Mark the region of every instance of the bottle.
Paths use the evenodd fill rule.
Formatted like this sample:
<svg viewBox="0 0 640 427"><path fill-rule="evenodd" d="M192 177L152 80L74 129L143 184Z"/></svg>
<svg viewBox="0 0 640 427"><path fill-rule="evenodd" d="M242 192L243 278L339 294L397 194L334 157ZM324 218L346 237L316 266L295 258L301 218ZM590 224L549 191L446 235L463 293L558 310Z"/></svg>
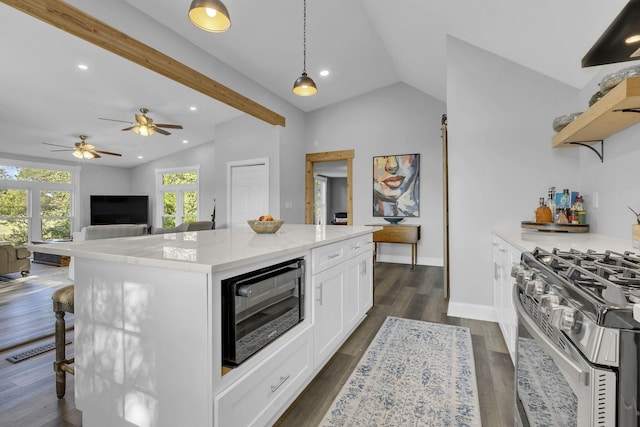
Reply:
<svg viewBox="0 0 640 427"><path fill-rule="evenodd" d="M557 219L557 216L555 198L555 187L550 187L549 191L548 192L548 200L547 205L549 208L551 212L552 217L552 221L550 221L556 223Z"/></svg>
<svg viewBox="0 0 640 427"><path fill-rule="evenodd" d="M539 198L539 206L536 210L536 223L548 223L552 222L552 216L551 211L548 206L545 205L545 201L543 197Z"/></svg>
<svg viewBox="0 0 640 427"><path fill-rule="evenodd" d="M577 217L577 223L580 224L586 224L586 213L584 209L583 198L581 195L577 195L576 198L574 205L572 207L572 211L573 209L576 213Z"/></svg>

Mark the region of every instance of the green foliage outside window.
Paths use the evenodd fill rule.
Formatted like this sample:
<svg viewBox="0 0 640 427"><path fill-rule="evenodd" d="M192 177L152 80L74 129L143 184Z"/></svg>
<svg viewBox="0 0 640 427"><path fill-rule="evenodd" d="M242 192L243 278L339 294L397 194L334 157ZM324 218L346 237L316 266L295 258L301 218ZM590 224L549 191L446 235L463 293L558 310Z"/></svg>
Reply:
<svg viewBox="0 0 640 427"><path fill-rule="evenodd" d="M163 185L193 184L197 183L197 173L193 172L184 172L180 173L171 173L163 174Z"/></svg>
<svg viewBox="0 0 640 427"><path fill-rule="evenodd" d="M197 221L197 205L198 207L197 192L195 191L183 192L183 222L193 222Z"/></svg>

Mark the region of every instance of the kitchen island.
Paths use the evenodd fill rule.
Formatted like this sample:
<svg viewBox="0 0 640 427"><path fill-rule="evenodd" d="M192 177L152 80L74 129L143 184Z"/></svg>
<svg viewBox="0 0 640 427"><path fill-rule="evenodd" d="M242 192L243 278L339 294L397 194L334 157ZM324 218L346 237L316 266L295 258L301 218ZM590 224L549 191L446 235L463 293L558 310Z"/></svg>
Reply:
<svg viewBox="0 0 640 427"><path fill-rule="evenodd" d="M285 224L277 234L257 234L249 229L225 229L87 241L37 246L40 252L75 257L75 388L77 408L83 412L83 426L197 426L266 425L277 419L319 371L365 316L372 303L372 232L378 228L363 226L322 226ZM299 257L306 260L305 279L304 320L237 367L230 369L222 367L221 280Z"/></svg>

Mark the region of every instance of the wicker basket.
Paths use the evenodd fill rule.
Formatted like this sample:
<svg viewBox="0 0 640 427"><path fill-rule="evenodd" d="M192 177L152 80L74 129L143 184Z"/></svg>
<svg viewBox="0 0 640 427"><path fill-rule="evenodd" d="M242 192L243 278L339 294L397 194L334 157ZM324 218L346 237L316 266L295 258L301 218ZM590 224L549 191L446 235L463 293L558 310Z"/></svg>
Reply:
<svg viewBox="0 0 640 427"><path fill-rule="evenodd" d="M260 234L264 234L275 233L280 229L284 222L283 220L264 221L252 220L248 220L247 222L253 231Z"/></svg>

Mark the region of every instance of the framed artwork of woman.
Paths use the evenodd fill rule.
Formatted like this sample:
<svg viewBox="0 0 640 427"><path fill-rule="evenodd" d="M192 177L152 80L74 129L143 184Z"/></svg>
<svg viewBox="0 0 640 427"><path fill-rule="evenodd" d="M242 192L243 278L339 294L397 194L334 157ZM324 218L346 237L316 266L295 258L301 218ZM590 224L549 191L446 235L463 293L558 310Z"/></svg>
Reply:
<svg viewBox="0 0 640 427"><path fill-rule="evenodd" d="M373 217L419 217L419 190L420 154L405 154L403 155L377 156L373 158Z"/></svg>

